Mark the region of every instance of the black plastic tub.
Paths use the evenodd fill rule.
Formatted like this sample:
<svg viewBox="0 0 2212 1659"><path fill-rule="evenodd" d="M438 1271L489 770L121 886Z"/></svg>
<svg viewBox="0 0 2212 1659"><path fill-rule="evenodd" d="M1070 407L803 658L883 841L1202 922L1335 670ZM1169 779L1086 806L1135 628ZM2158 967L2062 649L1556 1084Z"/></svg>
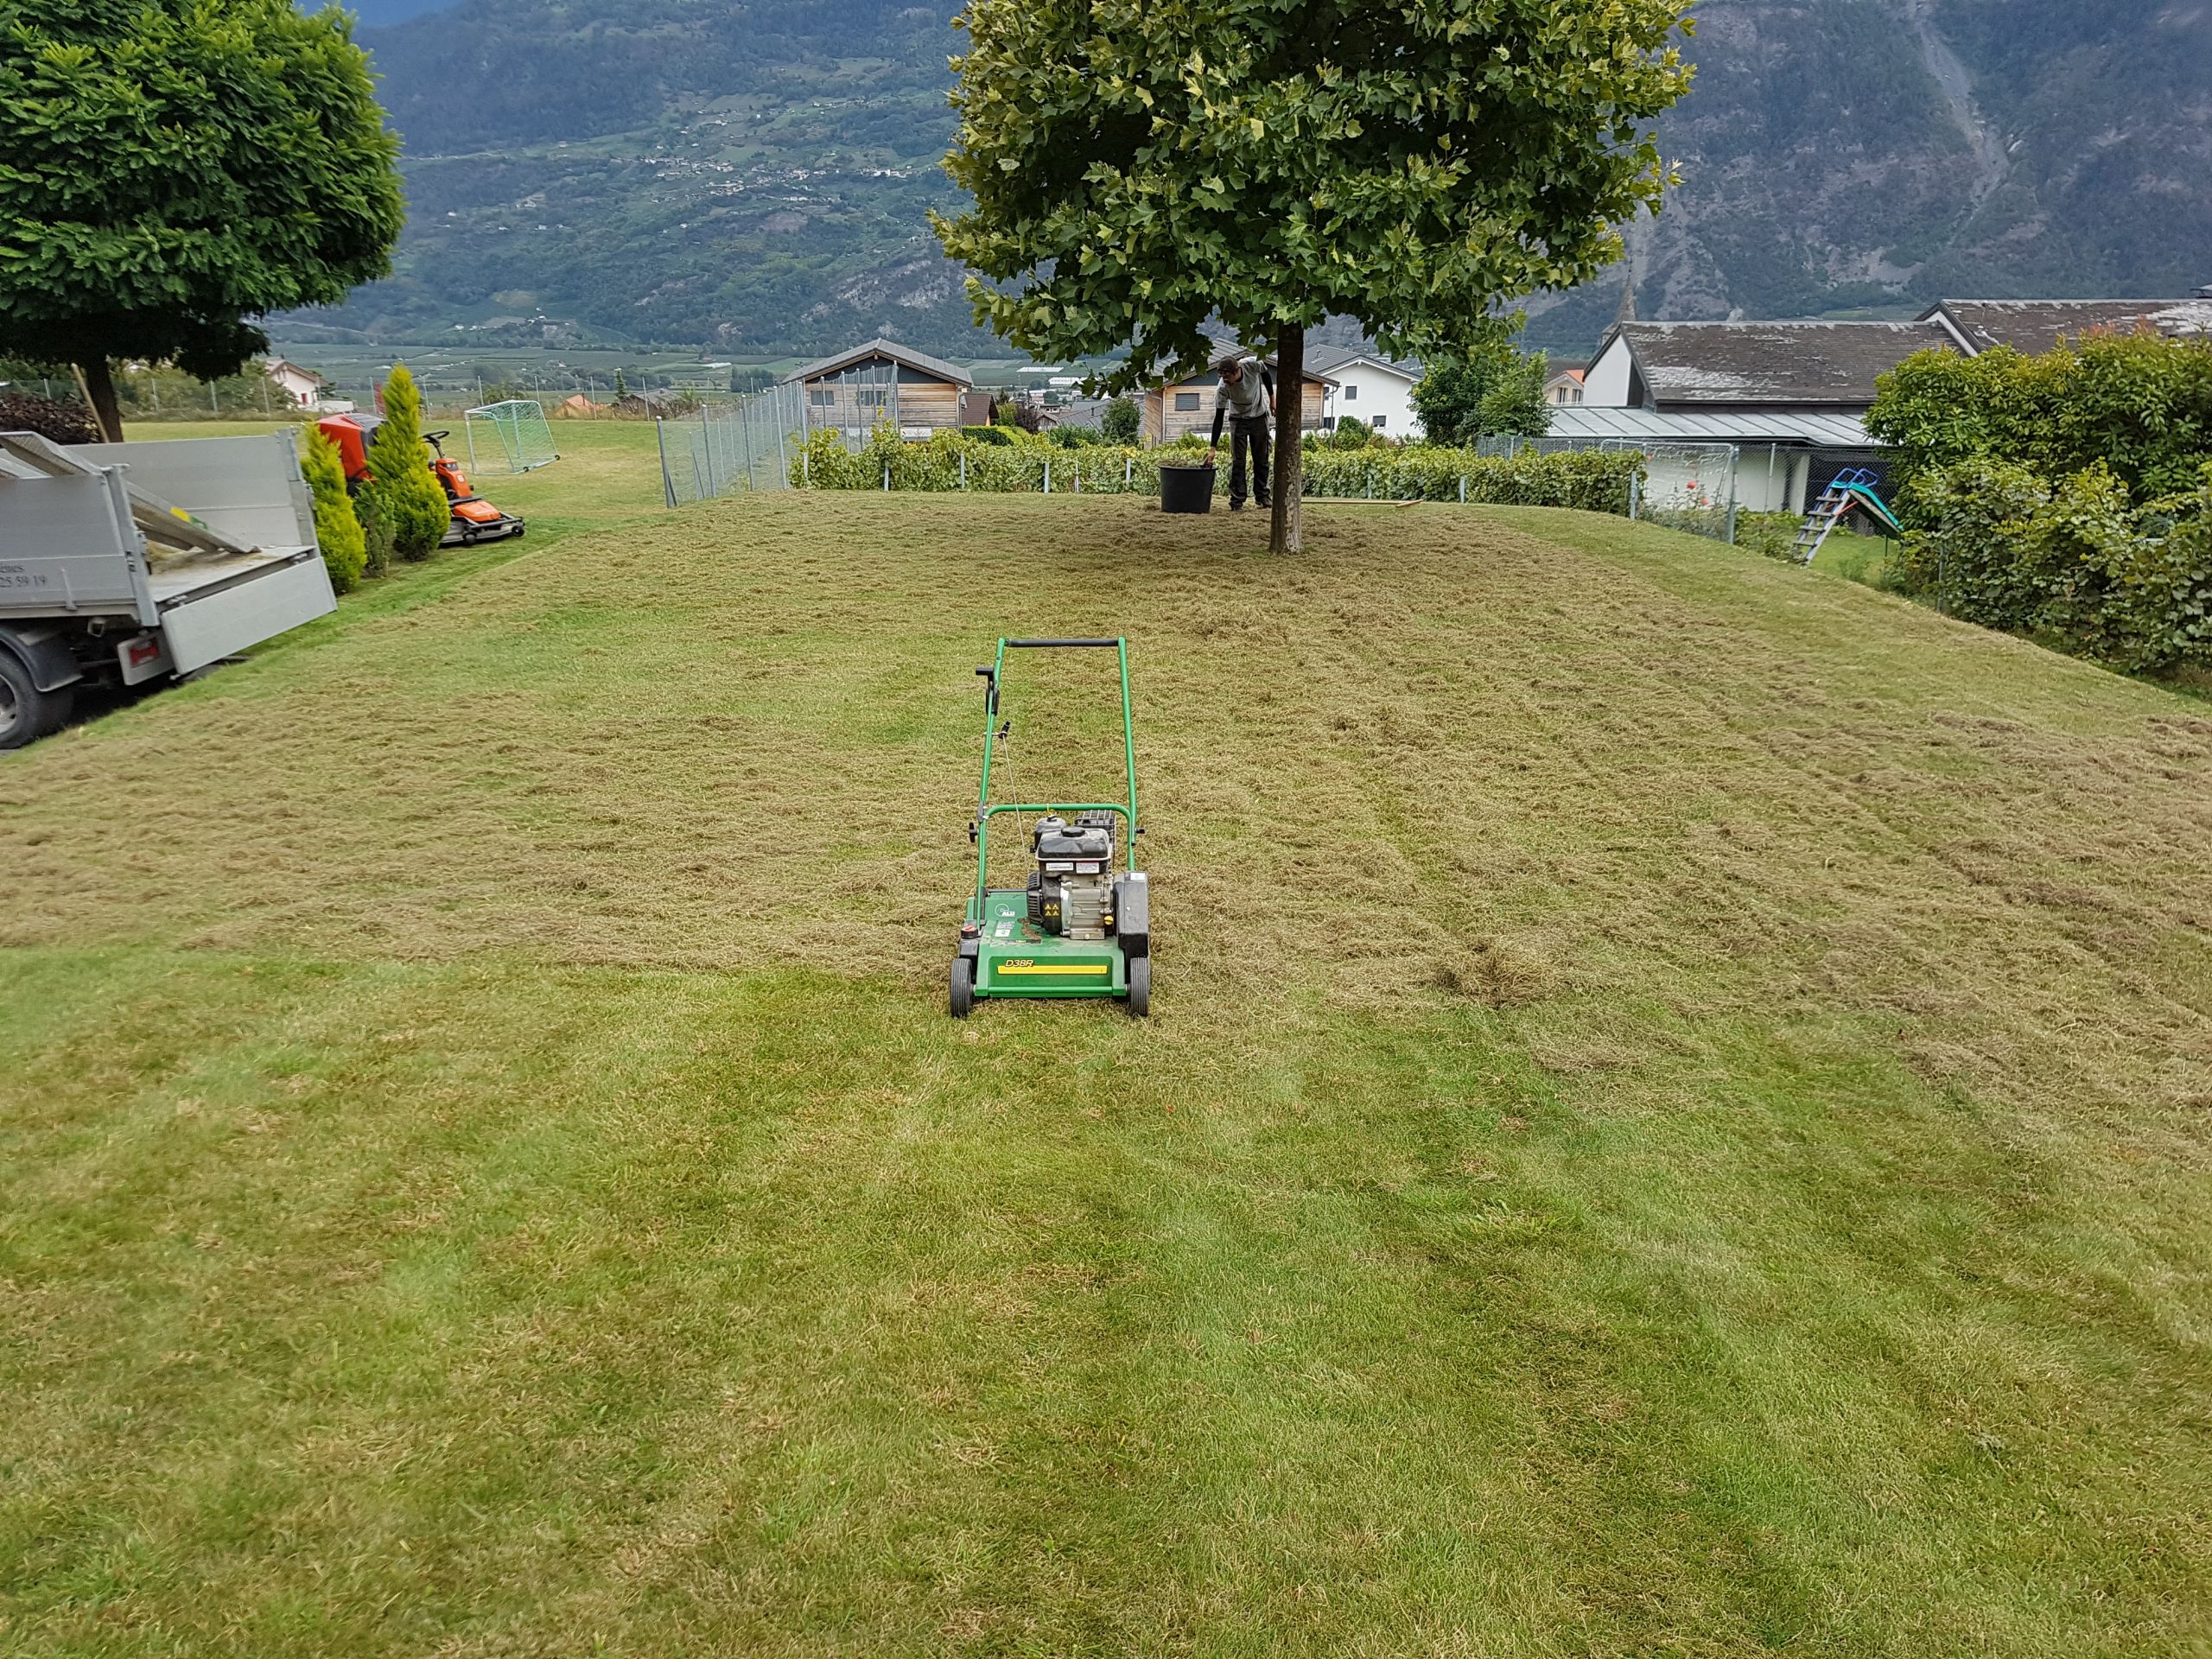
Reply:
<svg viewBox="0 0 2212 1659"><path fill-rule="evenodd" d="M1206 513L1211 509L1217 467L1211 463L1185 464L1164 463L1160 469L1161 509L1164 512Z"/></svg>

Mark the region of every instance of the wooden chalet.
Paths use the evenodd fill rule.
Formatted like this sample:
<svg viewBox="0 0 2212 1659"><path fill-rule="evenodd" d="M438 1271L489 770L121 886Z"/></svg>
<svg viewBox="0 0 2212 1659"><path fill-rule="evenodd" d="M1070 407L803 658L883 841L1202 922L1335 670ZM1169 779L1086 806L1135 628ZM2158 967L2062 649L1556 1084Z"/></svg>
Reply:
<svg viewBox="0 0 2212 1659"><path fill-rule="evenodd" d="M880 338L804 367L785 378L804 387L809 429L842 429L850 438L863 438L880 423L894 426L906 439L919 441L962 424L963 397L972 391L972 376L954 364Z"/></svg>

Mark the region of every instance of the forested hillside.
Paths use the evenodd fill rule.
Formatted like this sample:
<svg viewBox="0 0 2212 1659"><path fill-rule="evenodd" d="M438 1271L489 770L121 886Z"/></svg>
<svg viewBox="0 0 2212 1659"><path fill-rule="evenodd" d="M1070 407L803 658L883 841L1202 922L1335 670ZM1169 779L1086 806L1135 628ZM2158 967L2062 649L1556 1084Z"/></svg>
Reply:
<svg viewBox="0 0 2212 1659"><path fill-rule="evenodd" d="M390 337L415 333L512 343L616 335L737 352L811 351L879 330L939 351L973 346L957 274L938 257L924 213L952 195L936 164L952 131L945 60L960 44L942 9L863 0L469 0L364 34L406 147L412 219L396 278L365 291L330 322ZM1665 218L1634 236L1639 310L1644 316L1785 315L1918 302L1944 292L1995 296L2188 292L2212 275L2212 7L2128 0L1710 0L1698 10L1698 85L1662 131L1686 179ZM1587 347L1619 302L1618 282L1535 305L1532 336L1560 348Z"/></svg>

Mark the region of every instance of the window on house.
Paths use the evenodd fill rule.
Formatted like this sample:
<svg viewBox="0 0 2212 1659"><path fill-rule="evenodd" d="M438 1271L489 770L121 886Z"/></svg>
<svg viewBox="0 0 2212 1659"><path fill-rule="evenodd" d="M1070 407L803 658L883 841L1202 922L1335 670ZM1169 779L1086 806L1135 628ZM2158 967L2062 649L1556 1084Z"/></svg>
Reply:
<svg viewBox="0 0 2212 1659"><path fill-rule="evenodd" d="M860 407L868 409L881 409L887 406L887 394L884 388L861 388L857 393L856 401Z"/></svg>
<svg viewBox="0 0 2212 1659"><path fill-rule="evenodd" d="M1358 389L1357 385L1346 385L1342 389L1344 399L1348 402L1357 400Z"/></svg>
<svg viewBox="0 0 2212 1659"><path fill-rule="evenodd" d="M1387 424L1387 415L1379 414L1372 418L1370 424L1372 429L1377 431L1384 429Z"/></svg>
<svg viewBox="0 0 2212 1659"><path fill-rule="evenodd" d="M1192 411L1198 409L1200 403L1200 394L1195 391L1179 391L1174 394L1174 409L1179 411Z"/></svg>
<svg viewBox="0 0 2212 1659"><path fill-rule="evenodd" d="M810 403L817 406L826 406L831 404L835 399L834 391L827 388L816 387L809 391Z"/></svg>

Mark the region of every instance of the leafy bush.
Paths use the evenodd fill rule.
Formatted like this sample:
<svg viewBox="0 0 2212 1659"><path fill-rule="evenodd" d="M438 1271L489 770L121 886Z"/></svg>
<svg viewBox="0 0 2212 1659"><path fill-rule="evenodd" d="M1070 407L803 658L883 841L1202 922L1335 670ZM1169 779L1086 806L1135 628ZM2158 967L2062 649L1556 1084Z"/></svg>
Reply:
<svg viewBox="0 0 2212 1659"><path fill-rule="evenodd" d="M1339 450L1351 450L1364 448L1371 442L1373 435L1370 428L1356 417L1344 417L1338 421L1335 429L1326 438L1326 447Z"/></svg>
<svg viewBox="0 0 2212 1659"><path fill-rule="evenodd" d="M977 442L1004 446L1014 442L1013 429L1005 426L992 425L988 426L965 426L960 429L963 435Z"/></svg>
<svg viewBox="0 0 2212 1659"><path fill-rule="evenodd" d="M2002 348L1970 359L1943 350L1919 353L1879 379L1878 397L1865 421L1870 435L1896 451L1899 502L1910 524L1932 525L1941 511L1922 491L1937 472L1980 459L2022 467L2045 480L2069 478L2101 463L2126 486L2135 505L2190 489L2212 446L2212 342L2173 340L2149 334L2095 336L2035 358Z"/></svg>
<svg viewBox="0 0 2212 1659"><path fill-rule="evenodd" d="M1101 434L1108 442L1123 445L1134 445L1137 441L1141 432L1141 416L1138 404L1132 397L1117 397L1108 404L1101 418Z"/></svg>
<svg viewBox="0 0 2212 1659"><path fill-rule="evenodd" d="M2026 524L2050 499L2049 484L2024 467L1997 461L1974 460L1923 474L1913 484L1916 508L1935 528L1910 530L1894 569L1900 591L1933 598L1952 614L1992 627L2018 631L2030 626L2035 601L2018 567Z"/></svg>
<svg viewBox="0 0 2212 1659"><path fill-rule="evenodd" d="M2124 480L2101 461L2050 485L2024 467L1974 460L1925 474L1916 486L1935 527L1910 532L1895 575L1905 590L1933 594L1961 618L2034 637L2053 646L2125 671L2158 671L2184 664L2212 664L2212 461L2200 467L2194 490L2136 508Z"/></svg>
<svg viewBox="0 0 2212 1659"><path fill-rule="evenodd" d="M31 393L0 391L0 431L28 430L40 434L55 443L73 444L101 442L102 435L88 410Z"/></svg>
<svg viewBox="0 0 2212 1659"><path fill-rule="evenodd" d="M449 524L449 511L442 486L431 471L422 435L422 405L419 389L404 365L396 365L384 389L384 420L372 435L366 456L371 479L363 487L362 495L373 500L382 524L388 528L397 556L415 562L429 557Z"/></svg>
<svg viewBox="0 0 2212 1659"><path fill-rule="evenodd" d="M366 564L366 547L363 530L346 488L343 464L336 445L321 431L309 426L301 461L302 474L312 493L317 542L335 592L347 592L359 581Z"/></svg>
<svg viewBox="0 0 2212 1659"><path fill-rule="evenodd" d="M1044 435L1057 447L1070 448L1090 445L1103 444L1108 441L1097 428L1077 425L1058 425L1047 429Z"/></svg>

